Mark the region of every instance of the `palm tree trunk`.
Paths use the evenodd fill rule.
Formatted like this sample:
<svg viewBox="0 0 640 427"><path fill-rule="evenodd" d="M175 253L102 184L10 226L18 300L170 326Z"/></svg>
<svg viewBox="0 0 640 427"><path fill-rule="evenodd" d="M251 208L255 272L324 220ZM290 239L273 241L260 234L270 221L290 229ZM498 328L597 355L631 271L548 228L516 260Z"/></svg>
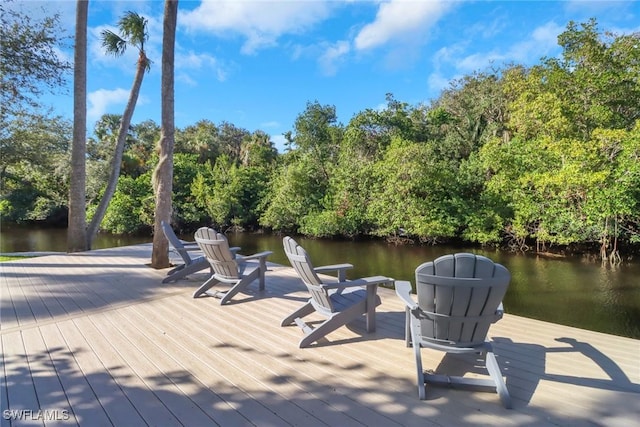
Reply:
<svg viewBox="0 0 640 427"><path fill-rule="evenodd" d="M165 0L163 31L161 94L162 101L161 112L161 131L159 161L153 175L154 192L156 198L153 245L152 251L151 266L155 268L164 268L169 267L168 242L162 231L161 221L170 222L172 207L173 158L175 130L174 113L174 60L175 38L177 20L178 0Z"/></svg>
<svg viewBox="0 0 640 427"><path fill-rule="evenodd" d="M125 110L120 125L115 150L112 161L110 177L98 207L90 223L87 233L87 243L90 248L97 234L100 224L104 217L107 208L115 192L120 172L122 160L126 139L138 98L144 75L146 71L148 60L142 51L140 55L133 84Z"/></svg>
<svg viewBox="0 0 640 427"><path fill-rule="evenodd" d="M88 0L77 0L74 58L74 116L69 197L69 204L67 242L67 252L73 252L84 251L88 249L86 234L86 165L85 161L86 153L86 92L87 34Z"/></svg>

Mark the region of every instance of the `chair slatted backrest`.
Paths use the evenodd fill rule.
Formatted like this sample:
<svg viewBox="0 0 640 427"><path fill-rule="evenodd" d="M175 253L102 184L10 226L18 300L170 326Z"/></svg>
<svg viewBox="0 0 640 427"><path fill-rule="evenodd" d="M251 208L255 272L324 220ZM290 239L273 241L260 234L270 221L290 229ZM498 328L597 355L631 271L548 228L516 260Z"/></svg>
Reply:
<svg viewBox="0 0 640 427"><path fill-rule="evenodd" d="M334 308L327 291L322 286L323 283L315 271L313 266L305 249L298 244L295 240L288 236L283 239L284 251L292 266L307 287L311 295L314 305L317 310L332 313L334 312Z"/></svg>
<svg viewBox="0 0 640 427"><path fill-rule="evenodd" d="M164 221L161 221L161 226L164 234L167 239L171 245L175 250L182 258L186 265L192 261L185 249L185 247L181 240L179 239L170 225L170 224Z"/></svg>
<svg viewBox="0 0 640 427"><path fill-rule="evenodd" d="M423 339L440 343L447 343L457 346L469 346L484 342L490 325L500 318L496 313L509 285L511 275L505 267L485 257L468 253L460 253L453 255L446 255L421 265L416 270L416 285L419 305L425 315L421 321L421 334Z"/></svg>
<svg viewBox="0 0 640 427"><path fill-rule="evenodd" d="M195 239L202 250L214 271L215 275L221 278L228 279L240 279L239 272L239 267L234 255L231 251L229 247L228 241L224 235L211 228L203 227L196 231L195 235Z"/></svg>

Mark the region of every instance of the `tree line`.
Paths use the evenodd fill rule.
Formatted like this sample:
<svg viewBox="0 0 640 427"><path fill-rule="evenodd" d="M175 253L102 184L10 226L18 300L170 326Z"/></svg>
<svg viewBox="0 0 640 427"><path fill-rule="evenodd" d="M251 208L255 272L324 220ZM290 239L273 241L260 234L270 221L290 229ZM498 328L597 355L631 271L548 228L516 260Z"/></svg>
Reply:
<svg viewBox="0 0 640 427"><path fill-rule="evenodd" d="M598 251L603 259L617 260L623 252L637 249L640 238L640 34L615 35L599 29L594 19L584 23L570 22L557 41L563 52L557 58L544 58L530 68L516 63L473 73L455 81L433 101L412 106L387 94L386 108L360 110L345 124L339 123L335 106L309 101L286 136L287 148L278 154L268 134L205 119L175 131L173 153L173 222L176 228L188 231L205 224L220 228L263 229L322 237L372 237L428 243L459 241L537 251L583 247ZM42 115L12 116L5 127L0 208L3 221L42 221L66 217L72 124L58 116ZM153 171L158 163L159 125L149 120L128 126L117 187L101 223L101 229L116 233L150 232L154 223ZM87 207L90 218L105 190L122 119L119 115L105 115L98 121L87 143Z"/></svg>

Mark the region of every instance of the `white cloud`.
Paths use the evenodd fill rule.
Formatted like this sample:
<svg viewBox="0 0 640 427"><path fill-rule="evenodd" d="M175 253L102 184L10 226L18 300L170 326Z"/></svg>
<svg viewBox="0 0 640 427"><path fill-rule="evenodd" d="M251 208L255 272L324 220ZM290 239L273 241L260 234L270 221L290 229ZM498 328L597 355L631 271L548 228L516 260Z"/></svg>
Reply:
<svg viewBox="0 0 640 427"><path fill-rule="evenodd" d="M566 29L553 22L550 22L538 27L532 32L531 37L526 40L516 44L511 47L505 56L509 59L524 62L536 61L558 47L557 36Z"/></svg>
<svg viewBox="0 0 640 427"><path fill-rule="evenodd" d="M440 49L433 57L434 65L437 71L448 66L454 68L458 73L465 74L485 69L493 64L500 66L512 62L519 63L524 65L539 61L543 56L547 56L557 48L557 36L565 29L553 22L549 22L534 29L524 40L520 40L502 49L493 49L489 51L478 51L465 55L464 54L469 45L465 42Z"/></svg>
<svg viewBox="0 0 640 427"><path fill-rule="evenodd" d="M325 75L332 76L336 74L338 65L350 51L350 43L346 41L339 41L334 44L330 45L318 59L318 61Z"/></svg>
<svg viewBox="0 0 640 427"><path fill-rule="evenodd" d="M491 64L498 64L502 63L507 59L507 55L494 51L489 52L478 52L467 56L458 60L455 67L460 71L466 74L485 69L485 68Z"/></svg>
<svg viewBox="0 0 640 427"><path fill-rule="evenodd" d="M448 88L452 79L448 77L445 77L437 72L433 72L435 73L430 74L427 80L428 91L436 97L445 89Z"/></svg>
<svg viewBox="0 0 640 427"><path fill-rule="evenodd" d="M100 89L92 92L87 95L88 105L87 115L89 120L98 120L103 115L109 111L109 108L115 105L125 105L129 96L129 91L121 88L118 88L113 90L104 89ZM121 114L122 112L117 113Z"/></svg>
<svg viewBox="0 0 640 427"><path fill-rule="evenodd" d="M53 47L53 51L55 55L60 61L65 62L71 64L75 63L74 62L73 52L71 51L64 51L60 49L57 47Z"/></svg>
<svg viewBox="0 0 640 427"><path fill-rule="evenodd" d="M564 4L565 8L570 11L580 11L585 12L588 14L598 14L617 7L621 8L626 7L629 2L628 0L609 0L605 1L583 0L567 0Z"/></svg>
<svg viewBox="0 0 640 427"><path fill-rule="evenodd" d="M187 86L194 87L198 86L198 82L195 80L189 75L183 72L176 72L175 77L176 82L180 82L187 85Z"/></svg>
<svg viewBox="0 0 640 427"><path fill-rule="evenodd" d="M472 35L473 38L481 37L484 39L490 39L499 35L506 27L511 18L507 15L501 15L491 20L482 20L471 25L465 33Z"/></svg>
<svg viewBox="0 0 640 427"><path fill-rule="evenodd" d="M247 39L241 50L243 54L250 54L254 53L259 49L276 45L279 37L285 34L298 34L329 17L331 3L317 0L307 1L285 1L259 0L247 1L209 0L203 2L194 10L182 13L179 18L180 25L184 26L188 31L212 32L217 35L239 35Z"/></svg>
<svg viewBox="0 0 640 427"><path fill-rule="evenodd" d="M225 81L228 75L228 70L218 59L211 55L205 53L200 54L190 51L185 53L181 52L177 52L175 56L175 61L176 69L181 70L212 70L218 81Z"/></svg>
<svg viewBox="0 0 640 427"><path fill-rule="evenodd" d="M393 0L380 4L375 21L365 26L355 38L355 47L359 50L364 50L374 48L395 40L409 40L423 37L434 24L448 11L453 7L454 2L443 0L420 1L402 0Z"/></svg>
<svg viewBox="0 0 640 427"><path fill-rule="evenodd" d="M275 148L279 151L278 152L282 153L285 151L287 142L286 138L281 134L277 135L271 136L271 140L274 144Z"/></svg>
<svg viewBox="0 0 640 427"><path fill-rule="evenodd" d="M439 68L440 63L450 63L458 60L459 55L463 52L465 48L465 44L459 43L454 45L442 47L433 55L434 63Z"/></svg>
<svg viewBox="0 0 640 427"><path fill-rule="evenodd" d="M276 128L281 127L281 124L279 122L275 121L267 121L269 122L264 122L259 125L263 128Z"/></svg>

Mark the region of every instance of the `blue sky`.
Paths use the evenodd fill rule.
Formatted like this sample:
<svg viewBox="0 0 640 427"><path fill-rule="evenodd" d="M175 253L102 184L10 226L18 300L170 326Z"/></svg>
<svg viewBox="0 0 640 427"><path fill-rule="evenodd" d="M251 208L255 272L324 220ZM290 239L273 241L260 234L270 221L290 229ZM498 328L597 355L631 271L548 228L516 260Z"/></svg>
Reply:
<svg viewBox="0 0 640 427"><path fill-rule="evenodd" d="M474 1L418 0L365 1L275 0L195 1L180 0L176 49L175 125L182 128L203 119L218 123L226 121L250 131L262 130L269 134L279 150L283 149L283 133L293 129L294 122L309 101L335 105L340 123L347 124L353 115L368 108L379 108L385 104L385 93L392 93L397 100L415 105L436 99L452 80L474 72L509 63L531 65L539 62L542 56L558 56L557 38L569 21L584 22L595 16L601 29L621 34L640 31L640 2L579 0L567 1ZM132 50L120 58L105 56L98 37L103 29L116 30L117 20L129 10L147 17L150 37L146 52L153 62L151 70L145 77L132 123L150 119L160 123L160 73L163 1L111 1L89 0L88 107L88 130L92 130L96 120L104 113L122 114L133 79L137 52ZM75 1L38 2L25 0L21 6L37 13L58 11L69 34L74 35ZM72 117L72 92L51 98L54 110L63 116ZM73 52L62 52L71 59Z"/></svg>

